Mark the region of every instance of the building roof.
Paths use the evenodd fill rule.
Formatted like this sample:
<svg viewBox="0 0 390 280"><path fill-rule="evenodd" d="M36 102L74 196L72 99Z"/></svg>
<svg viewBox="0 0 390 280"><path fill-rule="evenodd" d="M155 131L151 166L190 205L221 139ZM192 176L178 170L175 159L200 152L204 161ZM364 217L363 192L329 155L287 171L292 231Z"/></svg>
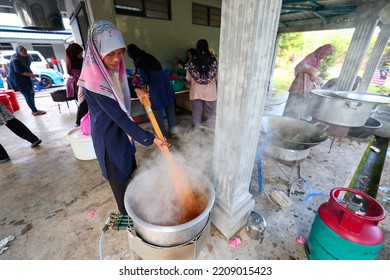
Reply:
<svg viewBox="0 0 390 280"><path fill-rule="evenodd" d="M290 0L283 0L282 4L278 33L293 32L297 32L323 30L354 28L359 22L359 20L364 18L373 14L373 11L382 9L390 0L324 0L312 1Z"/></svg>
<svg viewBox="0 0 390 280"><path fill-rule="evenodd" d="M64 18L64 22L65 30L59 31L50 31L34 30L22 28L21 22L19 18L16 14L8 13L0 13L0 43L22 42L37 43L60 44L64 44L68 42L73 37L71 28L68 22L68 19Z"/></svg>

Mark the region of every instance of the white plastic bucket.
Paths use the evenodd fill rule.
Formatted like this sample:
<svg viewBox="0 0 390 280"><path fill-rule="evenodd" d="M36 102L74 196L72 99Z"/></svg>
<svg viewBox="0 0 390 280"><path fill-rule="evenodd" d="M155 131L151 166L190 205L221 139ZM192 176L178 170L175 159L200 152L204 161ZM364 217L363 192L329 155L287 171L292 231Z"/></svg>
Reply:
<svg viewBox="0 0 390 280"><path fill-rule="evenodd" d="M92 139L90 135L83 135L83 134L80 127L75 127L77 128L72 128L68 133L68 139L71 145L73 151L76 158L80 160L91 160L96 159L96 156L95 151L93 145Z"/></svg>

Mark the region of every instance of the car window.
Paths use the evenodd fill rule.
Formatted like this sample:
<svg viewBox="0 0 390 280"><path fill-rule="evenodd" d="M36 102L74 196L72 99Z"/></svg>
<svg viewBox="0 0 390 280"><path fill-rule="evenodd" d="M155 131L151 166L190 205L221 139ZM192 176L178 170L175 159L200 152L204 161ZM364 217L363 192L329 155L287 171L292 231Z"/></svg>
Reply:
<svg viewBox="0 0 390 280"><path fill-rule="evenodd" d="M36 54L30 54L34 62L39 62L43 60Z"/></svg>

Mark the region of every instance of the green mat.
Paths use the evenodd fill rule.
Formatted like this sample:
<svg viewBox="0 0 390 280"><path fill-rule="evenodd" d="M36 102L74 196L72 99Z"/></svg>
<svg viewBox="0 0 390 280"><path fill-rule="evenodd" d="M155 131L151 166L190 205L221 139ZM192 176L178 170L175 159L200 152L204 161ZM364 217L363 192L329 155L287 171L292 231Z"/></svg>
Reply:
<svg viewBox="0 0 390 280"><path fill-rule="evenodd" d="M105 224L102 230L105 232L110 229L119 230L125 230L129 228L133 228L133 222L131 218L126 214L118 213L110 213L110 218L108 222L108 223Z"/></svg>

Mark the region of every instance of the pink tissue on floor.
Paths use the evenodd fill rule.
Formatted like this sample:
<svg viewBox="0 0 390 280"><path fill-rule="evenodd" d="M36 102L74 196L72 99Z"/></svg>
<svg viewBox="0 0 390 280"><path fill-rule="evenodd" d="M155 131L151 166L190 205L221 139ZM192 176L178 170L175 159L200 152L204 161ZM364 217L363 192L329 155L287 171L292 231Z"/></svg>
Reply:
<svg viewBox="0 0 390 280"><path fill-rule="evenodd" d="M300 236L296 238L297 243L302 244L306 243L305 242L305 238L302 236Z"/></svg>
<svg viewBox="0 0 390 280"><path fill-rule="evenodd" d="M93 218L96 211L96 209L94 209L90 211L89 212L87 215L87 218L90 219L92 219Z"/></svg>
<svg viewBox="0 0 390 280"><path fill-rule="evenodd" d="M238 238L234 238L230 243L229 241L229 247L235 248L238 247L238 246L241 242L240 238L236 237Z"/></svg>

